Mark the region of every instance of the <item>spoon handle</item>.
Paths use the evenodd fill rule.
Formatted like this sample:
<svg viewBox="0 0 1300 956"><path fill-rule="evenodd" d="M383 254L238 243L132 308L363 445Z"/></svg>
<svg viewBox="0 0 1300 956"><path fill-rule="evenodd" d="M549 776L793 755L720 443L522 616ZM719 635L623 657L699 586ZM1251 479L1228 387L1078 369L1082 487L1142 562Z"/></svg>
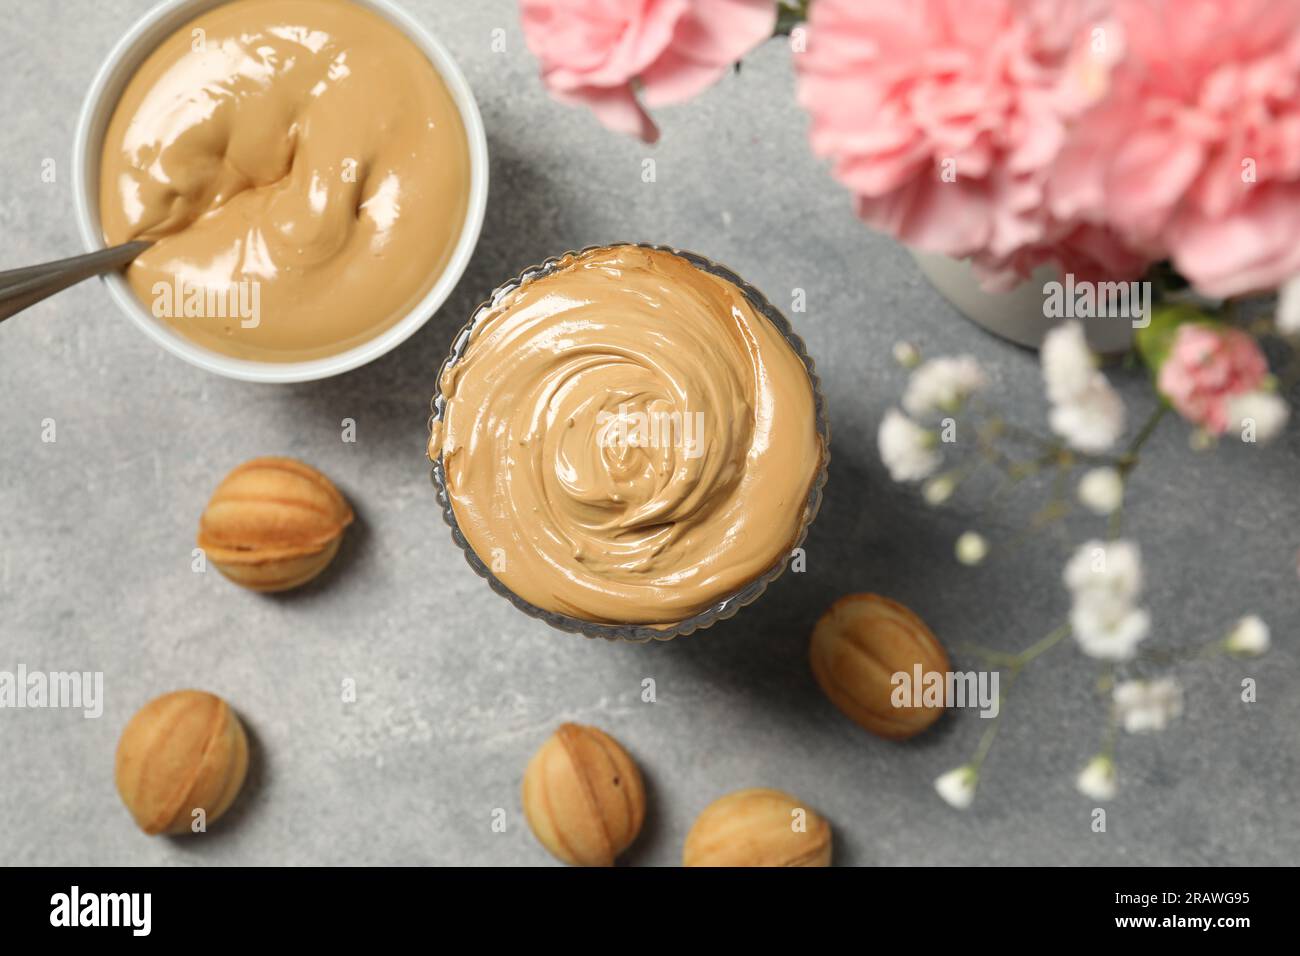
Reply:
<svg viewBox="0 0 1300 956"><path fill-rule="evenodd" d="M153 243L140 240L53 262L0 272L0 322L38 302L72 285L92 276L121 269L132 261Z"/></svg>

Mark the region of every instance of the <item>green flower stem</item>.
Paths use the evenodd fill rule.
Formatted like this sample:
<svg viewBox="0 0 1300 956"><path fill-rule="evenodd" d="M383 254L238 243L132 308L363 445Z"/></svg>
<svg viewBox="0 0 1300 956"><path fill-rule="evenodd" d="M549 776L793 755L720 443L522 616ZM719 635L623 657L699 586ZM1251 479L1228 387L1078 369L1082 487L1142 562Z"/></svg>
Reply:
<svg viewBox="0 0 1300 956"><path fill-rule="evenodd" d="M1049 452L1056 452L1061 448L1060 443L1046 436L1007 421L999 417L993 417L990 422L1000 434L1005 434L1026 443L1036 444L1042 449Z"/></svg>
<svg viewBox="0 0 1300 956"><path fill-rule="evenodd" d="M1078 465L1108 466L1116 469L1125 485L1140 461L1140 452L1171 408L1162 401L1153 411L1127 448L1118 456L1084 453L1073 450L1063 444L1008 422L977 397L970 402L971 410L984 417L984 421L974 424L978 457L976 467L963 466L953 473L959 485L977 470L980 460L994 466L1003 473L1004 479L994 487L981 509L991 515L998 513L1010 492L1026 478L1036 475L1049 468L1054 471L1051 498L1031 518L1029 526L1016 535L1004 550L1003 554L1013 554L1027 543L1029 538L1049 528L1057 527L1072 513L1073 505L1069 491L1069 480ZM1039 457L1026 460L1015 459L998 447L998 440L1005 437L1036 445L1042 453ZM1118 539L1123 532L1124 510L1122 502L1109 517L1108 535L1111 540Z"/></svg>
<svg viewBox="0 0 1300 956"><path fill-rule="evenodd" d="M955 646L955 650L961 653L977 656L987 663L994 664L1010 669L1018 665L1019 661L1018 655L1001 652L972 643L964 643Z"/></svg>
<svg viewBox="0 0 1300 956"><path fill-rule="evenodd" d="M797 25L807 21L811 0L780 0L776 27L774 32L774 36L788 36Z"/></svg>
<svg viewBox="0 0 1300 956"><path fill-rule="evenodd" d="M1119 720L1115 709L1112 705L1108 710L1107 725L1102 748L1101 755L1114 762L1119 734Z"/></svg>
<svg viewBox="0 0 1300 956"><path fill-rule="evenodd" d="M1066 623L1061 625L1042 639L1023 651L1019 655L1021 669L1040 656L1053 648L1072 632L1070 624Z"/></svg>
<svg viewBox="0 0 1300 956"><path fill-rule="evenodd" d="M1149 417L1116 464L1124 489L1126 498L1129 477L1140 462L1140 452L1171 408L1162 400ZM1124 504L1121 498L1121 503L1110 516L1108 531L1108 535L1111 540L1116 540L1122 535L1124 518Z"/></svg>
<svg viewBox="0 0 1300 956"><path fill-rule="evenodd" d="M1068 623L1062 625L1042 639L1017 654L1008 656L999 652L982 649L976 652L989 659L1000 659L1009 670L1008 678L999 695L999 711L982 735L970 765L977 774L994 745L1001 722L1001 718L1012 687L1024 668L1061 642L1072 631Z"/></svg>
<svg viewBox="0 0 1300 956"><path fill-rule="evenodd" d="M1228 637L1220 637L1193 649L1151 649L1143 652L1139 655L1139 659L1145 662L1164 665L1189 662L1195 660L1214 658L1227 652Z"/></svg>
<svg viewBox="0 0 1300 956"><path fill-rule="evenodd" d="M1100 755L1110 760L1114 760L1118 737L1119 725L1118 714L1112 701L1107 708L1107 720ZM1113 690L1116 674L1116 664L1108 663L1103 669L1102 674L1097 683L1097 691L1104 695L1109 695Z"/></svg>
<svg viewBox="0 0 1300 956"><path fill-rule="evenodd" d="M1005 504L1005 498L1024 480L1039 473L1056 462L1055 456L1049 455L1039 459L1024 461L1013 460L990 445L984 455L986 460L998 467L1003 473L1004 478L992 491L984 502L980 510L987 511L990 516L997 514Z"/></svg>
<svg viewBox="0 0 1300 956"><path fill-rule="evenodd" d="M1036 535L1046 530L1055 528L1058 533L1063 533L1062 523L1071 513L1074 507L1068 492L1068 479L1074 468L1073 457L1067 452L1050 459L1031 463L1035 472L1055 464L1055 470L1051 497L1045 504L1032 514L1028 526L1017 532L1006 545L999 548L1000 555L1005 559L1018 553Z"/></svg>
<svg viewBox="0 0 1300 956"><path fill-rule="evenodd" d="M940 477L946 476L953 481L954 492L977 473L985 465L990 463L987 459L980 457L970 457Z"/></svg>
<svg viewBox="0 0 1300 956"><path fill-rule="evenodd" d="M1113 541L1118 539L1122 536L1124 511L1123 498L1120 503L1109 517L1108 532L1109 539ZM1127 493L1127 480L1122 477L1122 481L1124 486L1124 492Z"/></svg>
<svg viewBox="0 0 1300 956"><path fill-rule="evenodd" d="M1145 422L1142 428L1116 463L1122 474L1126 474L1134 469L1140 461L1139 453L1170 409L1169 405L1162 401Z"/></svg>
<svg viewBox="0 0 1300 956"><path fill-rule="evenodd" d="M1018 477L1017 462L998 448L993 439L981 433L978 437L978 451L981 458L1000 469L1009 479Z"/></svg>

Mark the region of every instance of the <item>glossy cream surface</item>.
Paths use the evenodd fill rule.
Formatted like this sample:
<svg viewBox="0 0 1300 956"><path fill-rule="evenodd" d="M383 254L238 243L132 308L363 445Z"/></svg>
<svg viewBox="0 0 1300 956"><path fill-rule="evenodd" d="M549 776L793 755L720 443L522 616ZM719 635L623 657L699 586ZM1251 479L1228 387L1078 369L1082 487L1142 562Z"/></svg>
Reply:
<svg viewBox="0 0 1300 956"><path fill-rule="evenodd" d="M466 132L451 94L427 56L389 21L350 0L237 0L203 14L164 41L133 75L116 108L103 143L100 183L101 222L109 244L142 238L157 240L126 272L132 288L150 310L190 340L227 355L259 361L301 361L339 353L374 337L408 313L438 280L459 239L469 203L470 169Z"/></svg>
<svg viewBox="0 0 1300 956"><path fill-rule="evenodd" d="M804 524L807 498L824 456L808 369L780 331L755 309L737 286L668 252L618 245L569 257L554 271L507 294L477 318L465 353L444 372L440 384L446 407L431 436L430 457L443 460L448 492L458 525L476 554L514 594L543 609L592 622L669 625L689 618L742 588L786 556Z"/></svg>

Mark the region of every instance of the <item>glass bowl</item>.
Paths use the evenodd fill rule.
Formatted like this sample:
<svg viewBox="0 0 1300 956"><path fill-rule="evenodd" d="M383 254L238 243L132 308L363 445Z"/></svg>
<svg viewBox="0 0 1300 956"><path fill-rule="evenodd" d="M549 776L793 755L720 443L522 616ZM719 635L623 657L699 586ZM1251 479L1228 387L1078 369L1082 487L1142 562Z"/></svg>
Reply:
<svg viewBox="0 0 1300 956"><path fill-rule="evenodd" d="M608 640L641 643L653 640L664 641L690 634L736 614L742 608L757 600L772 582L784 572L793 551L802 544L819 509L829 467L830 430L826 404L812 358L786 318L761 293L728 268L698 254L662 245L616 242L565 253L528 268L495 289L454 337L450 352L439 369L429 425L431 434L434 423L442 419L446 402L440 387L445 372L463 356L472 338L476 324L504 298L520 286L556 271L575 257L591 251L632 245L672 254L702 270L726 280L738 288L754 308L780 332L805 366L813 393L817 430L823 448L820 464L809 489L799 530L785 554L751 581L704 610L675 624L659 625L593 622L542 609L518 596L494 575L487 564L476 554L459 527L446 486L445 472L440 458L432 463L431 477L443 515L454 540L475 572L487 581L490 587L521 611L560 630Z"/></svg>

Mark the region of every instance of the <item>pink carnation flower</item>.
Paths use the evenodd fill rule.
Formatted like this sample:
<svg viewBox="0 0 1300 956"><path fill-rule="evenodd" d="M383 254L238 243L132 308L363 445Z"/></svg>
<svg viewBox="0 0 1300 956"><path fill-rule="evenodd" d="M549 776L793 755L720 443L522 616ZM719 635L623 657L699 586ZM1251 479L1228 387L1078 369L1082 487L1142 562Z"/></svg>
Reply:
<svg viewBox="0 0 1300 956"><path fill-rule="evenodd" d="M1201 291L1218 298L1278 286L1300 270L1300 0L1112 0L1128 46L1123 63L1112 72L1110 95L1080 122L1061 155L1049 190L1054 214L1067 220L1080 216L1117 228L1130 243L1157 257L1171 257L1176 267Z"/></svg>
<svg viewBox="0 0 1300 956"><path fill-rule="evenodd" d="M856 194L858 214L869 224L917 248L972 259L988 285L1007 285L1047 260L1084 277L1128 278L1147 264L1105 227L1051 215L1044 191L1052 164L1066 141L1072 121L1105 95L1110 71L1122 51L1121 33L1108 19L1108 0L817 0L811 5L807 51L796 56L800 100L812 115L812 146L818 155L833 157L835 176Z"/></svg>
<svg viewBox="0 0 1300 956"><path fill-rule="evenodd" d="M723 76L730 66L773 34L776 18L775 0L521 0L522 22L528 46L541 62L544 81L557 100L589 106L607 127L654 143L659 131L635 95L634 82L643 89L646 104L653 107L680 102L693 97Z"/></svg>
<svg viewBox="0 0 1300 956"><path fill-rule="evenodd" d="M1178 327L1170 353L1159 370L1158 388L1185 418L1214 434L1223 434L1231 424L1230 407L1232 399L1258 389L1268 372L1267 362L1255 340L1238 329L1213 327L1194 323L1185 323Z"/></svg>

